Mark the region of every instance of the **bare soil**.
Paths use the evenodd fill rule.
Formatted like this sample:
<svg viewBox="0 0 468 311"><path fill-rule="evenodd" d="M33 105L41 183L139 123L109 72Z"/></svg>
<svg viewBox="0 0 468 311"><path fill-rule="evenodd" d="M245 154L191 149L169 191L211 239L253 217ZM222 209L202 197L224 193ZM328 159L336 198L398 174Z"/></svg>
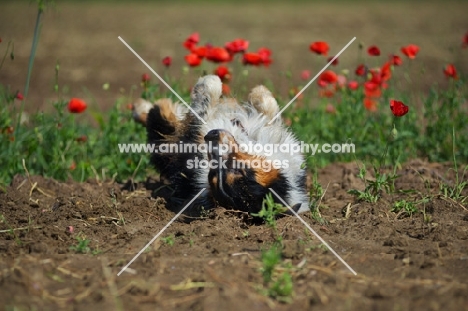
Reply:
<svg viewBox="0 0 468 311"><path fill-rule="evenodd" d="M395 194L385 195L376 203L357 202L346 190L363 188L362 182L355 176L358 172L357 164L335 164L318 171L319 181L327 190L321 203L322 223L308 215L301 215L357 273L356 277L314 237L296 217L291 216L278 219L278 231L283 239L283 262L291 264L291 269L283 264L275 273L289 271L293 280L293 294L290 303L279 302L262 294L261 253L275 242L276 235L270 227L252 220L248 215L219 208L208 214L206 218L188 222L179 218L118 277L117 273L175 216L165 208L164 199L151 196L158 184L157 179L138 184L133 192L128 185L91 181L84 183L63 183L37 176L30 177L16 176L5 192L0 194L0 210L5 220L0 225L0 304L11 310L238 310L246 309L314 310L465 310L468 306L468 212L466 207L438 194L440 182L454 183L454 177L447 165L412 161L399 170ZM403 199L416 202L425 197L430 199L426 203L417 205L419 212L411 216L390 211L395 201ZM78 245L77 236L89 240L89 253L80 255L69 247Z"/></svg>

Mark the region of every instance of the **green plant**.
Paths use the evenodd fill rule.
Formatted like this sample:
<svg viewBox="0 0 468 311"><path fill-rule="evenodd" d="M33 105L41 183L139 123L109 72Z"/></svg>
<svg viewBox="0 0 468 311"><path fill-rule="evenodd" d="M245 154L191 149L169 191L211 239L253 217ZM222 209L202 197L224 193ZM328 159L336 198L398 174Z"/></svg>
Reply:
<svg viewBox="0 0 468 311"><path fill-rule="evenodd" d="M261 260L262 262L262 266L261 270L264 282L269 283L272 279L273 272L275 267L281 262L281 248L276 242L275 244L265 251L262 252Z"/></svg>
<svg viewBox="0 0 468 311"><path fill-rule="evenodd" d="M97 247L93 249L89 245L91 241L84 236L80 233L81 234L78 234L76 238L78 244L70 246L69 249L76 252L76 253L85 254L91 253L93 255L97 255L103 252Z"/></svg>
<svg viewBox="0 0 468 311"><path fill-rule="evenodd" d="M106 115L91 111L98 124L98 128L90 127L86 121L78 121L81 116L69 113L66 108L68 102L60 101L53 103L55 111L51 113L39 113L30 116L29 122L15 129L14 116L17 109L11 100L2 103L2 99L9 99L8 90L0 89L0 94L5 93L6 97L0 95L0 128L2 132L0 136L0 159L3 168L0 172L0 184L8 184L14 175L23 173L22 160L25 159L26 166L32 175L41 175L61 180L72 179L82 181L92 178L103 181L107 178L112 178L121 181L131 178L137 181L144 179L148 175L149 163L149 156L143 153L121 152L118 144L125 143L140 143L146 140L145 128L132 121L130 111L123 109L123 101L119 101Z"/></svg>
<svg viewBox="0 0 468 311"><path fill-rule="evenodd" d="M463 192L468 184L468 181L464 180L465 174L468 169L468 165L464 167L462 178L460 179L456 155L455 139L456 139L455 133L455 129L456 128L452 127L452 146L453 166L454 164L453 170L455 174L455 182L453 185L449 185L443 182L440 183L440 193L445 197L447 197L459 202L462 204L466 201L468 197L463 195Z"/></svg>
<svg viewBox="0 0 468 311"><path fill-rule="evenodd" d="M365 165L359 168L359 172L358 177L365 182L365 188L363 191L354 189L348 190L348 193L355 195L358 200L362 200L367 202L374 203L378 201L381 196L382 192L390 193L394 192L394 181L398 176L393 172L389 174L385 173L381 173L380 170L374 167L375 179L370 179L366 178L367 172Z"/></svg>
<svg viewBox="0 0 468 311"><path fill-rule="evenodd" d="M91 248L88 246L91 241L80 235L76 236L77 244L69 247L69 249L74 251L77 253L86 254L90 252L91 252Z"/></svg>
<svg viewBox="0 0 468 311"><path fill-rule="evenodd" d="M262 258L261 256L262 266L261 271L263 278L264 283L267 288L263 293L279 301L286 302L290 302L293 291L293 283L291 275L287 270L275 277L274 275L275 269L281 262L281 247L279 243L275 243L267 250L262 252Z"/></svg>
<svg viewBox="0 0 468 311"><path fill-rule="evenodd" d="M278 277L270 287L269 290L269 296L274 298L280 301L286 302L290 302L291 301L291 297L293 293L293 283L291 274L287 272L281 273Z"/></svg>
<svg viewBox="0 0 468 311"><path fill-rule="evenodd" d="M423 206L421 213L423 214L423 219L425 223L430 223L432 219L431 215L426 212L426 204L433 200L433 196L423 196L421 200L415 204L422 204Z"/></svg>
<svg viewBox="0 0 468 311"><path fill-rule="evenodd" d="M323 198L325 194L326 190L324 191L321 185L318 181L318 172L316 168L315 167L313 175L312 176L312 184L311 188L309 192L309 197L310 201L309 208L311 212L312 218L316 220L317 222L321 224L325 224L326 220L322 217L320 210L320 205Z"/></svg>
<svg viewBox="0 0 468 311"><path fill-rule="evenodd" d="M265 223L276 231L277 227L276 219L278 215L286 211L287 208L280 204L275 202L271 193L268 193L263 201L261 210L257 213L250 214L253 216L262 218L265 222Z"/></svg>
<svg viewBox="0 0 468 311"><path fill-rule="evenodd" d="M169 236L162 238L161 237L161 241L162 241L166 244L170 246L173 246L175 242L175 238L174 235L169 235Z"/></svg>
<svg viewBox="0 0 468 311"><path fill-rule="evenodd" d="M402 212L407 214L410 216L411 216L419 211L418 210L413 202L409 202L405 200L399 200L394 203L392 208L391 211L394 212L398 213Z"/></svg>

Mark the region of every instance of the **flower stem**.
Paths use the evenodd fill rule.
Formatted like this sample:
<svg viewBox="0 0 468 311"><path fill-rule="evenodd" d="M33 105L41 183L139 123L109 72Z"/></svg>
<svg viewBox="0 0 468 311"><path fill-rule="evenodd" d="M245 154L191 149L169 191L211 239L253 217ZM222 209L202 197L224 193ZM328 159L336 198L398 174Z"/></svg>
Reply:
<svg viewBox="0 0 468 311"><path fill-rule="evenodd" d="M7 47L7 48L0 64L0 71L1 69L2 68L9 50L11 44L12 46L12 52L10 53L13 53L14 49L14 43L11 41L9 41Z"/></svg>
<svg viewBox="0 0 468 311"><path fill-rule="evenodd" d="M24 92L24 96L27 97L29 89L30 80L32 71L33 64L37 48L41 26L41 19L43 12L43 5L39 4L37 17L35 26L31 51L29 58L27 77Z"/></svg>

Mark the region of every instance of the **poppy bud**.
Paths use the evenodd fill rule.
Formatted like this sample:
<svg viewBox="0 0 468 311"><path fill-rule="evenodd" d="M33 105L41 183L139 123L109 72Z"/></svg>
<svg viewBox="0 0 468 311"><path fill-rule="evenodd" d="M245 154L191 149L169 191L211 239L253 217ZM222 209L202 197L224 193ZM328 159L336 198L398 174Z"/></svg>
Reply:
<svg viewBox="0 0 468 311"><path fill-rule="evenodd" d="M395 125L391 133L394 140L398 139L397 138L398 134L397 128L396 130Z"/></svg>

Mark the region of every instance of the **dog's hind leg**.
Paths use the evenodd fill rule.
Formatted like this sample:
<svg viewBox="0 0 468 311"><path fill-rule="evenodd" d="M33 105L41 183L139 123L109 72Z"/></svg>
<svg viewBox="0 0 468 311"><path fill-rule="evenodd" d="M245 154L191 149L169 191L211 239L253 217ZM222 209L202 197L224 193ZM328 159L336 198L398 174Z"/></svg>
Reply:
<svg viewBox="0 0 468 311"><path fill-rule="evenodd" d="M208 75L200 78L194 87L191 94L191 108L203 119L207 116L207 112L210 106L218 105L222 92L222 83L219 77L215 75Z"/></svg>
<svg viewBox="0 0 468 311"><path fill-rule="evenodd" d="M273 119L277 114L279 112L279 108L276 100L271 93L265 86L261 85L252 89L248 97L248 100L253 107L260 113L264 114L269 120ZM274 122L281 122L281 118L277 118Z"/></svg>

